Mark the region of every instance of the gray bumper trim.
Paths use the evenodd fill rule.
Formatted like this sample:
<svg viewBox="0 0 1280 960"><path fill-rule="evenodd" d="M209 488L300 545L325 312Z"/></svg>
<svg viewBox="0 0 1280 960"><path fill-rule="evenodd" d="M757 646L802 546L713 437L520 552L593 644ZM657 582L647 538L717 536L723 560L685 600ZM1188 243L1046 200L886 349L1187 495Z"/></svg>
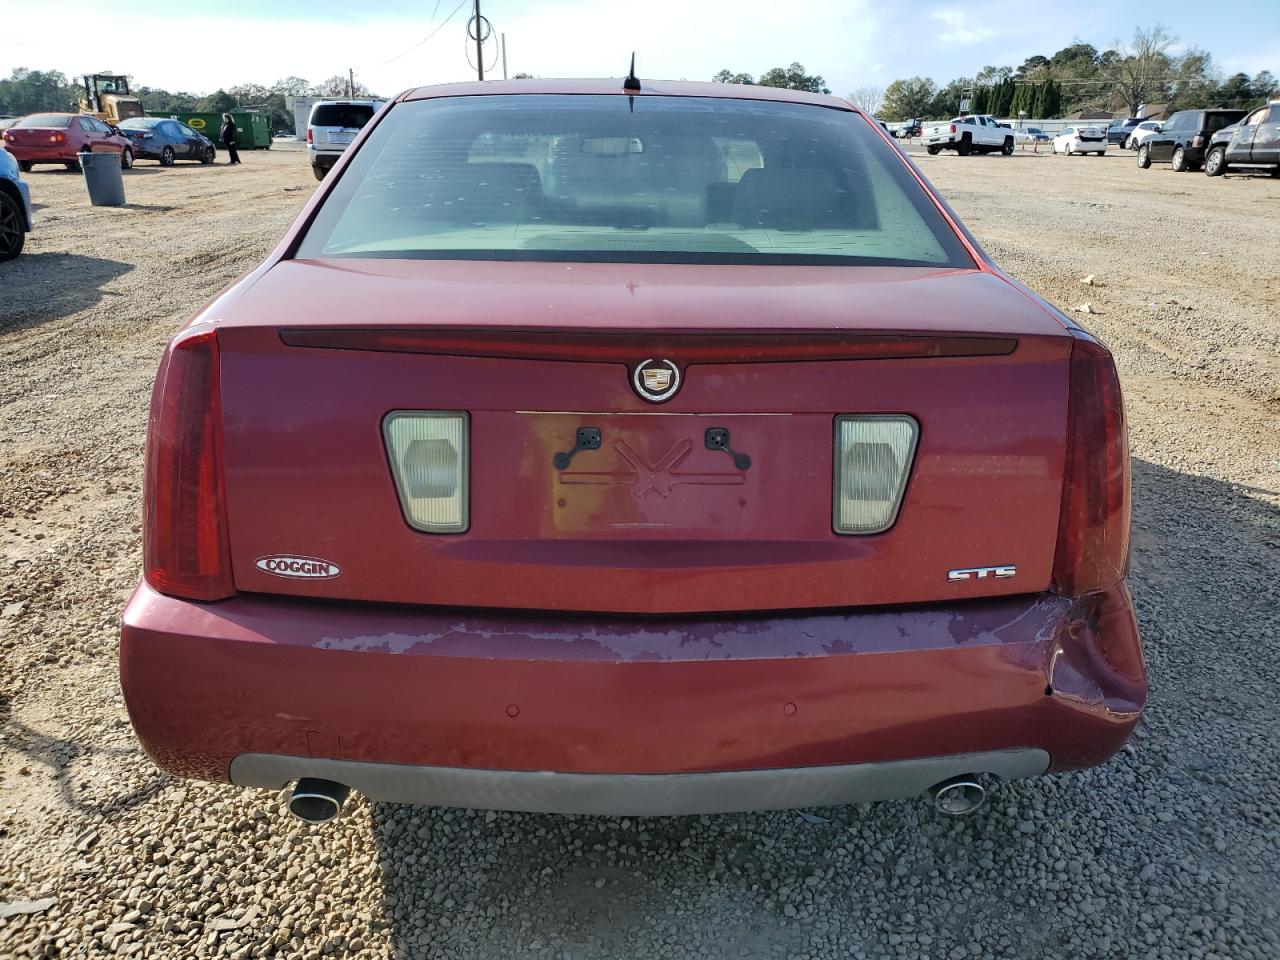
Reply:
<svg viewBox="0 0 1280 960"><path fill-rule="evenodd" d="M315 777L346 784L373 800L439 806L572 814L651 816L718 813L845 804L916 796L949 777L983 772L1005 779L1040 775L1047 770L1051 758L1041 749L1021 749L849 765L677 774L595 774L491 770L390 764L264 754L243 754L233 758L229 776L236 785L278 789L299 777Z"/></svg>

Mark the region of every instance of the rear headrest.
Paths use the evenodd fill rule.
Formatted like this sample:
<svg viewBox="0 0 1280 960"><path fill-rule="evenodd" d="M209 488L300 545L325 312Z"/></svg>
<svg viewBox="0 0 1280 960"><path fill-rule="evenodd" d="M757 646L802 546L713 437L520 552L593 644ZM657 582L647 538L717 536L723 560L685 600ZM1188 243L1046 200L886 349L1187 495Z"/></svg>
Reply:
<svg viewBox="0 0 1280 960"><path fill-rule="evenodd" d="M811 230L816 229L848 229L857 227L857 218L847 190L840 186L834 174L829 170L814 168L753 168L744 173L740 182L734 207L734 222L747 229Z"/></svg>

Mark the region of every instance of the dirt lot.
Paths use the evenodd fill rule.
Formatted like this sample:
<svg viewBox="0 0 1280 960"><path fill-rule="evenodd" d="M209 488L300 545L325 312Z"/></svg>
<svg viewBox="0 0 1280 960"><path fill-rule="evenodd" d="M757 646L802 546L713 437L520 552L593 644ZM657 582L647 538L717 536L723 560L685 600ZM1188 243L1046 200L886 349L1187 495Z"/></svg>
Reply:
<svg viewBox="0 0 1280 960"><path fill-rule="evenodd" d="M1137 170L1130 157L922 157L918 161L996 258L1014 275L1090 326L1116 350L1127 390L1135 464L1135 548L1132 579L1152 668L1152 705L1137 738L1105 769L1007 786L981 815L943 821L922 800L834 810L641 821L459 812L356 803L337 825L312 830L290 819L276 794L177 781L158 774L133 741L116 682L116 618L138 574L142 445L149 385L164 342L190 310L254 263L282 231L315 185L300 152L246 153L243 167L140 167L127 176L129 208L91 209L78 176L39 169L29 177L40 223L23 257L0 270L0 904L53 899L35 912L0 920L0 956L411 956L460 958L865 957L1280 957L1280 587L1280 180Z"/></svg>

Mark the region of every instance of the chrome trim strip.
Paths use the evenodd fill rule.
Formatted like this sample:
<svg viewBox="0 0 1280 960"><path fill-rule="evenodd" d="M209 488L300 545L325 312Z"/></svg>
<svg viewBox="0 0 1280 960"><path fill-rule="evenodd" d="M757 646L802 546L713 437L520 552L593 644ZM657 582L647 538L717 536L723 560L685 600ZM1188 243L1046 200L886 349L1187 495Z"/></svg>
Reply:
<svg viewBox="0 0 1280 960"><path fill-rule="evenodd" d="M405 765L253 753L237 755L230 765L230 779L237 785L278 789L297 778L316 777L348 785L372 800L439 806L570 814L653 816L734 812L836 805L912 797L949 778L984 773L1007 779L1033 776L1046 772L1050 761L1047 751L1031 747L1008 750L859 764L720 772L653 774L595 774L497 770Z"/></svg>

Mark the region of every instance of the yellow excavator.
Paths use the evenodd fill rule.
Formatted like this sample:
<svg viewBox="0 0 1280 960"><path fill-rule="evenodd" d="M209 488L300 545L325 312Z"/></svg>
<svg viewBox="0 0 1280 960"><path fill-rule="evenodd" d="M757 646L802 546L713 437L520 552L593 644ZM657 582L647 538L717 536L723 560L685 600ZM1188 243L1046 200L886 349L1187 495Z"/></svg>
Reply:
<svg viewBox="0 0 1280 960"><path fill-rule="evenodd" d="M139 99L130 95L127 77L122 75L101 74L83 76L84 95L79 99L79 113L93 116L109 125L117 125L123 120L144 115L143 105Z"/></svg>

